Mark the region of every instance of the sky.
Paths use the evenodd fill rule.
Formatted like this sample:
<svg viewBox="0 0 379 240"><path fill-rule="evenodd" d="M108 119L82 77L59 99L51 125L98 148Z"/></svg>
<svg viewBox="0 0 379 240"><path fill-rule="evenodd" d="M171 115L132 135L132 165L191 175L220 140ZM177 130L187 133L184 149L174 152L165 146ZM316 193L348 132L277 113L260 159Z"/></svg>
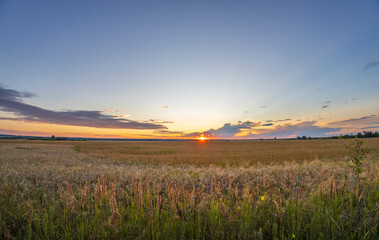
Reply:
<svg viewBox="0 0 379 240"><path fill-rule="evenodd" d="M365 131L379 131L379 0L348 1L99 1L58 1L0 0L0 134L51 136L122 138L195 138L202 135L213 138L281 138L301 136L328 136Z"/></svg>

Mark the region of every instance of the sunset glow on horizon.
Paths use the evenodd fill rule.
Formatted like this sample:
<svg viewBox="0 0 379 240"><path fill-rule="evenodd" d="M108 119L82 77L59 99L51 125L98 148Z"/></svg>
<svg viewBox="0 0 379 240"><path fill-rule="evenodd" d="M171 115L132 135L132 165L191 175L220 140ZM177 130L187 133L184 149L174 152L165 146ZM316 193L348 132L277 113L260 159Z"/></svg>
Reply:
<svg viewBox="0 0 379 240"><path fill-rule="evenodd" d="M201 141L202 142L206 140L210 140L210 138L206 137L203 135L200 136L194 139Z"/></svg>
<svg viewBox="0 0 379 240"><path fill-rule="evenodd" d="M255 1L243 1L239 4L226 1L212 2L174 2L167 4L155 2L119 2L115 3L82 1L44 2L43 5L25 1L6 1L0 4L0 53L0 135L56 136L67 137L152 139L241 139L282 138L301 136L322 137L368 131L379 131L379 54L379 1L320 1L316 3L299 1L290 4L278 1L271 4Z"/></svg>

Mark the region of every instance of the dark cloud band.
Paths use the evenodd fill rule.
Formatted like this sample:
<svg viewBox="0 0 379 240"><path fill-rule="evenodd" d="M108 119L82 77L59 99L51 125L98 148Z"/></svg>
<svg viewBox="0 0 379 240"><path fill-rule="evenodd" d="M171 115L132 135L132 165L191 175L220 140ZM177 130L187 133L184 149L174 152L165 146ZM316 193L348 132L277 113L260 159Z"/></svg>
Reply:
<svg viewBox="0 0 379 240"><path fill-rule="evenodd" d="M68 111L54 111L45 109L25 103L21 99L35 96L35 94L27 92L20 92L0 86L0 110L6 112L10 112L16 115L19 118L11 119L14 120L36 122L66 125L92 127L97 128L126 129L167 129L167 127L159 123L149 122L139 122L111 115L106 115L99 111L76 110Z"/></svg>

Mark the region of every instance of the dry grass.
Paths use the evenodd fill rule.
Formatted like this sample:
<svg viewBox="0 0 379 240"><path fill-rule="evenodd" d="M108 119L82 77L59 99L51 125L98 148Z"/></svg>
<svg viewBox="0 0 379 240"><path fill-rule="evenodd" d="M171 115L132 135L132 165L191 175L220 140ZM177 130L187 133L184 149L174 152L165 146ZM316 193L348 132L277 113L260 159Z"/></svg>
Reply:
<svg viewBox="0 0 379 240"><path fill-rule="evenodd" d="M201 166L217 165L220 166L250 166L260 164L272 164L295 161L300 162L306 160L308 161L318 159L323 160L340 159L344 159L348 153L345 147L349 140L341 139L328 139L326 140L286 140L264 141L227 141L222 142L212 141L203 143L194 141L192 142L108 142L104 141L100 142L89 141L77 142L29 141L17 141L15 142L27 144L18 148L31 148L40 144L70 146L80 152L112 159L153 164L160 164L181 165L185 164ZM364 139L366 147L375 148L371 155L375 156L379 156L379 138ZM9 144L13 145L15 141L4 141L0 141L0 146Z"/></svg>
<svg viewBox="0 0 379 240"><path fill-rule="evenodd" d="M33 184L54 184L66 180L66 175L70 175L70 181L74 184L84 183L90 176L94 181L101 175L109 175L115 180L131 179L132 174L143 178L149 175L168 175L179 180L184 180L195 178L201 179L205 178L238 177L249 175L275 174L275 172L286 172L294 170L299 174L303 172L308 179L315 176L332 177L331 173L338 173L340 178L347 171L352 171L347 168L347 152L345 148L346 140L313 140L311 141L279 141L257 142L213 142L209 143L185 142L55 142L13 141L2 141L0 147L0 171L3 177L21 178L25 184L32 180ZM372 147L379 143L378 139L370 139L368 146ZM159 152L159 154L147 154L135 153L132 151L140 151L152 153ZM375 149L370 156L376 158L379 149ZM169 149L175 153L162 154L160 153ZM74 151L73 146L80 146L80 152ZM324 158L327 156L334 156L334 158ZM280 159L280 152L284 153ZM186 165L181 164L183 161Z"/></svg>

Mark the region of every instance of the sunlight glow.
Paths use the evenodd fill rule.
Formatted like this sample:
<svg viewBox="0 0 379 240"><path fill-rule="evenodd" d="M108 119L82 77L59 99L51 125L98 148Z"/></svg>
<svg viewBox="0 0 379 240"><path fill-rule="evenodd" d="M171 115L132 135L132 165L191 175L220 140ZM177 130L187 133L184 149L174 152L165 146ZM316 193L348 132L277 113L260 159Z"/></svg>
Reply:
<svg viewBox="0 0 379 240"><path fill-rule="evenodd" d="M208 138L203 136L203 134L199 137L195 138L196 140L203 141L210 139Z"/></svg>

